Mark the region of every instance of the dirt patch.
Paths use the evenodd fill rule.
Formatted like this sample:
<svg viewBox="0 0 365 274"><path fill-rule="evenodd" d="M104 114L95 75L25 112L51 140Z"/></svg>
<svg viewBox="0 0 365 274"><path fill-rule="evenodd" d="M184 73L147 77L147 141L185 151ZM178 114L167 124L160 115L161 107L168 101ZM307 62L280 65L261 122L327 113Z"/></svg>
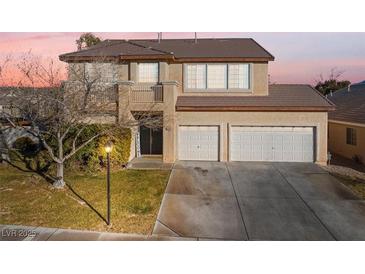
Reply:
<svg viewBox="0 0 365 274"><path fill-rule="evenodd" d="M336 174L352 178L352 179L356 179L360 180L365 181L365 173L351 168L349 167L340 166L336 165L332 165L328 166L322 167L331 174Z"/></svg>
<svg viewBox="0 0 365 274"><path fill-rule="evenodd" d="M351 168L342 166L334 165L329 165L331 166L326 166L322 168L329 172L332 176L336 177L338 180L349 188L358 196L362 199L365 199L365 173Z"/></svg>

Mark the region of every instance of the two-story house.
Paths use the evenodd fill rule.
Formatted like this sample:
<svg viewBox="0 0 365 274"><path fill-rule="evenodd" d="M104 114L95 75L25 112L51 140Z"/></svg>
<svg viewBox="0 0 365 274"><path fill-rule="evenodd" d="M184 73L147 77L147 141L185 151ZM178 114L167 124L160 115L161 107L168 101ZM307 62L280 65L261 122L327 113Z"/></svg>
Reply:
<svg viewBox="0 0 365 274"><path fill-rule="evenodd" d="M268 64L275 59L269 52L252 39L165 39L161 40L107 40L87 49L61 55L59 59L73 66L86 63L90 67L101 61L105 67L106 82L118 83L118 116L131 115L143 111L153 111L164 118L163 127L159 130L152 130L146 127L141 127L135 130L131 152L132 157L149 154L162 154L164 163L178 160L231 161L262 161L313 162L325 164L327 160L327 113L335 107L309 85L268 85Z"/></svg>

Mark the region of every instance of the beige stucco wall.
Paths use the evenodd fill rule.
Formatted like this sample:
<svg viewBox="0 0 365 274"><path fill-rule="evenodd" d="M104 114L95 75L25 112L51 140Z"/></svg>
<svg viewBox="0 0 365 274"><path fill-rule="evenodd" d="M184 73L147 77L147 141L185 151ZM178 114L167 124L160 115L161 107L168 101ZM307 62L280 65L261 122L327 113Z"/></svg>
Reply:
<svg viewBox="0 0 365 274"><path fill-rule="evenodd" d="M326 164L327 160L327 112L318 112L314 113L308 112L176 112L176 120L175 135L178 139L178 125L216 125L220 127L220 161L228 161L229 157L228 153L229 149L228 130L230 126L235 125L260 126L310 126L315 128L315 161L320 164ZM176 139L175 144L179 143ZM174 151L177 151L175 147Z"/></svg>
<svg viewBox="0 0 365 274"><path fill-rule="evenodd" d="M209 92L205 90L202 92L189 92L184 89L183 75L184 73L184 64L178 63L172 63L160 62L160 81L177 81L179 84L178 91L178 95L182 96L186 95L191 96L208 96L212 95L217 96L235 96L240 95L244 96L261 95L268 95L268 63L251 63L251 85L250 90L244 92L240 91L228 90L228 92ZM88 68L91 76L93 68L98 73L97 78L100 78L100 82L116 82L129 80L138 83L137 61L128 63L69 63L69 69L68 81L76 80L72 72L75 71L79 71Z"/></svg>
<svg viewBox="0 0 365 274"><path fill-rule="evenodd" d="M343 156L350 159L355 155L359 155L362 159L365 163L365 127L361 127L356 125L350 124L344 124L332 122L329 122L329 150L331 153L335 153ZM346 128L353 128L356 130L357 138L357 146L346 144Z"/></svg>

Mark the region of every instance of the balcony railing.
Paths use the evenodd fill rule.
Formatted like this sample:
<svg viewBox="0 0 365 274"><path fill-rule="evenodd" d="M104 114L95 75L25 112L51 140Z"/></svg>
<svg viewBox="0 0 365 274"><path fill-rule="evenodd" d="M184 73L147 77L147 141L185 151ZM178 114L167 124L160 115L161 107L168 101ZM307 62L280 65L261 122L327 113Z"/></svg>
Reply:
<svg viewBox="0 0 365 274"><path fill-rule="evenodd" d="M131 89L131 101L134 103L159 103L163 102L163 86L161 85L133 85Z"/></svg>

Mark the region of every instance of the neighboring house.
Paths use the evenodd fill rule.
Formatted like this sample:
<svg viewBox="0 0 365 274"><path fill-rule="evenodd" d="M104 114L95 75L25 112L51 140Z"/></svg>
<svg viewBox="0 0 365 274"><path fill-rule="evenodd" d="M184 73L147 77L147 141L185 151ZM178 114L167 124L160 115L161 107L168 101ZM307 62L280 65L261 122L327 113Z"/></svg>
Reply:
<svg viewBox="0 0 365 274"><path fill-rule="evenodd" d="M346 88L339 90L328 96L331 101L336 104L336 110L329 114L329 148L330 152L338 154L350 159L356 157L364 163L365 163L365 81L357 84L353 84Z"/></svg>
<svg viewBox="0 0 365 274"><path fill-rule="evenodd" d="M81 51L60 55L60 60L67 62L71 68L82 66L89 70L101 65L106 84L117 83L118 89L118 118L128 114L138 118L135 114L142 111L153 111L164 118L164 126L159 130L152 130L146 127L135 129L131 150L132 156L162 154L164 163L179 160L230 161L262 161L315 162L326 165L327 157L327 113L335 107L309 85L268 85L268 63L275 58L253 39L165 39L160 41L154 40L106 40L95 46ZM68 75L71 83L72 75Z"/></svg>

